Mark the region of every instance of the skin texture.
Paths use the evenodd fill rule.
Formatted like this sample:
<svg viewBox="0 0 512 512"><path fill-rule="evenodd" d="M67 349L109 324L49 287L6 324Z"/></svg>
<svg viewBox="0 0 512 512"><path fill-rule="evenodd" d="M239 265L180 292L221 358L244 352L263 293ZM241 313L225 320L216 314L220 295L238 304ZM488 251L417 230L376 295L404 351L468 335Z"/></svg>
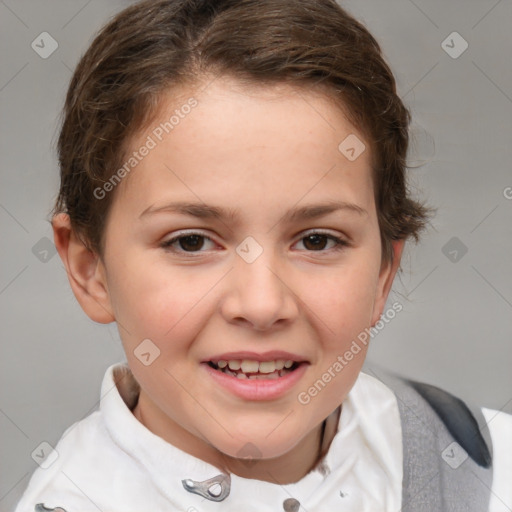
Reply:
<svg viewBox="0 0 512 512"><path fill-rule="evenodd" d="M53 219L56 246L67 270L74 293L87 315L99 323L117 322L130 367L142 389L134 414L148 429L179 448L220 468L241 476L282 483L297 482L317 461L322 421L340 405L355 382L365 358L365 347L305 406L296 397L314 383L348 349L359 333L379 320L399 263L404 241L394 242L393 264L381 263L381 244L370 169L370 146L354 161L349 161L337 148L349 134L365 139L321 93L285 86L248 87L224 76L204 88L194 87L166 95L154 124L131 141L131 150L139 149L155 127L193 96L198 102L117 187L106 227L104 254L100 257L86 250L71 230L68 215L60 214ZM217 385L200 363L222 353L243 350L256 353L283 349L309 362L306 372L295 386L277 399L260 401L241 399ZM203 219L162 210L141 215L150 208L160 208L173 201L186 201L237 210L235 218ZM283 216L289 209L341 200L358 206L364 213L345 208L319 218L288 221ZM149 367L142 364L133 353L143 339L149 339L160 349L160 355ZM250 264L237 254L236 247L250 235L264 251ZM188 238L166 249L160 245L187 230L210 238L195 239L196 251ZM258 448L261 459L249 465L240 456L249 441ZM307 238L315 229L342 239L348 244L338 249L328 237Z"/></svg>

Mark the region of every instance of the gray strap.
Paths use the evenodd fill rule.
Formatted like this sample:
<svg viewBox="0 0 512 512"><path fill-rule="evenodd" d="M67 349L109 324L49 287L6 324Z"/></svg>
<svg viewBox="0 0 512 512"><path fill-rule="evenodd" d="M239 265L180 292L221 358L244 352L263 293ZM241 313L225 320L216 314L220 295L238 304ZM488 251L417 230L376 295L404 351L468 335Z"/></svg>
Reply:
<svg viewBox="0 0 512 512"><path fill-rule="evenodd" d="M426 402L431 406L453 437L465 450L472 459L480 466L487 468L491 465L492 456L490 450L492 446L488 429L483 415L480 410L474 409L472 412L464 402L445 391L433 385L407 380L406 382L413 387ZM488 438L486 443L484 435Z"/></svg>
<svg viewBox="0 0 512 512"><path fill-rule="evenodd" d="M395 393L402 423L403 457L402 512L484 512L488 510L492 480L492 466L485 467L475 462L455 439L443 421L429 404L412 385L401 378L376 367L365 367L365 372L379 379ZM480 425L484 425L483 415L475 413ZM449 394L445 393L446 406L450 406ZM452 397L454 406L458 399Z"/></svg>

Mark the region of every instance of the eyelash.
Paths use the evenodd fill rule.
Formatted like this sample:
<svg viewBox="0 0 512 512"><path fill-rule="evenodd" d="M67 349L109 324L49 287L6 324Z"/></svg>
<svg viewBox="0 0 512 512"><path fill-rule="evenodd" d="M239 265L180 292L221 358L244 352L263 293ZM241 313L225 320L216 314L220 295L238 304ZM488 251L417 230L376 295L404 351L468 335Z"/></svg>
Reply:
<svg viewBox="0 0 512 512"><path fill-rule="evenodd" d="M177 250L170 247L175 243L182 239L192 236L198 236L213 242L211 238L199 232L188 232L190 233L181 234L161 243L160 247L169 252L177 254L185 254L195 256L206 251L191 251ZM306 250L307 252L316 253L323 253L331 251L340 251L349 246L349 243L345 240L334 235L320 231L312 231L300 238L299 241L303 240L311 236L316 235L323 236L332 241L335 242L335 246L329 250Z"/></svg>

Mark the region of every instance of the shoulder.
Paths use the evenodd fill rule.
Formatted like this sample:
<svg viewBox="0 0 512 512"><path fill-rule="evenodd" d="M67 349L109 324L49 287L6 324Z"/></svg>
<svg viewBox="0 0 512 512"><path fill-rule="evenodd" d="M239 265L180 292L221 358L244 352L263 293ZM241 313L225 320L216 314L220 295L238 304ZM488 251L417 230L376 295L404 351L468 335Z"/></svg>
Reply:
<svg viewBox="0 0 512 512"><path fill-rule="evenodd" d="M413 380L390 372L377 367L371 367L370 374L391 390L395 396L398 404L404 435L416 438L423 442L425 437L423 432L428 425L428 431L433 433L433 439L439 439L438 427L444 429L467 453L476 464L484 468L491 467L491 441L486 425L486 421L479 408L471 407L454 395L436 386Z"/></svg>
<svg viewBox="0 0 512 512"><path fill-rule="evenodd" d="M102 467L102 454L107 446L105 442L105 431L100 411L95 411L87 417L68 427L54 448L48 444L41 447L41 463L32 475L28 485L21 499L17 505L15 512L34 512L36 504L42 504L49 509L63 507L68 510L88 508L92 505L74 482L83 467L95 467L90 464L97 464L98 469ZM40 511L46 509L40 507Z"/></svg>
<svg viewBox="0 0 512 512"><path fill-rule="evenodd" d="M439 387L404 378L379 369L370 373L395 394L400 411L405 450L406 454L411 451L411 442L422 447L414 461L414 468L421 460L420 456L428 458L428 444L423 443L424 438L431 436L434 442L443 438L442 430L450 434L457 444L447 444L448 439L439 445L437 451L446 464L440 464L437 469L444 474L444 480L449 483L450 478L461 477L455 487L465 488L468 496L479 488L484 491L474 495L475 501L485 494L488 494L488 512L500 512L512 509L512 419L512 415L499 411L485 408L475 407ZM466 458L474 464L463 463ZM435 465L435 459L428 463ZM458 455L458 460L453 459L454 455ZM444 451L438 451L446 445ZM460 446L454 454L455 447Z"/></svg>
<svg viewBox="0 0 512 512"><path fill-rule="evenodd" d="M129 509L126 502L128 494L138 497L146 484L140 476L145 473L137 458L134 443L140 448L144 450L143 442L139 440L148 434L144 427L133 417L130 408L136 398L137 388L125 364L113 364L107 369L102 384L99 410L72 425L64 432L56 446L48 449L51 455L45 453L44 463L33 474L15 512L34 512L36 505L41 504L40 510L62 508L68 512L97 509L113 509L113 504L122 506L125 511ZM105 493L105 486L108 482L109 493Z"/></svg>

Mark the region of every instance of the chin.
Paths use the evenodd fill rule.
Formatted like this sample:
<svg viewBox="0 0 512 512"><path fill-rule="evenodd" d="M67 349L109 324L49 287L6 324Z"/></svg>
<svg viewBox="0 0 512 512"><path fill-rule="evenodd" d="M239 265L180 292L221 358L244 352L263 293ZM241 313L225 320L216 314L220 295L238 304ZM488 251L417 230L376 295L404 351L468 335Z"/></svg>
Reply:
<svg viewBox="0 0 512 512"><path fill-rule="evenodd" d="M248 463L263 459L271 459L279 457L286 454L295 448L306 433L298 433L290 432L289 428L282 427L282 431L278 433L265 431L251 434L249 429L246 430L245 435L226 439L218 440L220 442L214 442L210 439L211 444L219 451L228 457L247 460ZM277 428L281 429L281 426Z"/></svg>

